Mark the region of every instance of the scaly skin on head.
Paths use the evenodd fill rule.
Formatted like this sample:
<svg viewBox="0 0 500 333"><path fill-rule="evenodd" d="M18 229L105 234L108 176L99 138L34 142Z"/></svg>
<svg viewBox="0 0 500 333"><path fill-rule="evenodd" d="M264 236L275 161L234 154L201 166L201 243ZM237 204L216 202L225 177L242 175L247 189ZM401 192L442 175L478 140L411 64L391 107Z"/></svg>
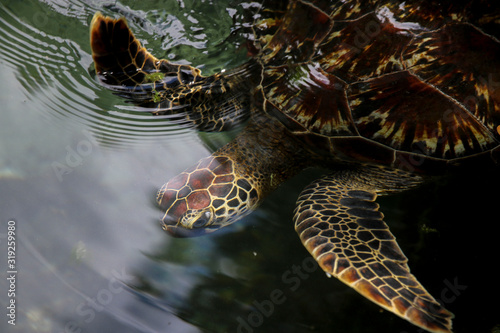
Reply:
<svg viewBox="0 0 500 333"><path fill-rule="evenodd" d="M240 217L245 215L257 205L260 200L258 190L238 173L233 160L228 157L214 155L203 159L193 168L187 170L175 177L162 187L158 193L158 201L160 205L166 212L163 218L164 229L177 236L187 236L188 231L197 231L197 233L205 233L210 232L229 224L234 217Z"/></svg>
<svg viewBox="0 0 500 333"><path fill-rule="evenodd" d="M256 206L259 201L259 191L240 174L232 158L219 154L215 154L201 160L193 167L176 176L161 188L158 194L158 200L160 207L166 211L163 221L165 230L178 236L187 236L187 232L197 230L199 234L213 231L230 223L235 216L243 216Z"/></svg>
<svg viewBox="0 0 500 333"><path fill-rule="evenodd" d="M304 167L306 163L302 160L301 145L291 138L284 141L283 136L289 133L276 121L270 119L265 121L252 122L242 134L210 156L201 160L194 166L173 178L160 189L157 196L157 200L161 208L166 211L162 220L165 230L174 235L182 237L191 236L196 236L217 230L238 220L249 213L257 207L266 195L272 191L288 178L294 175ZM275 130L278 126L282 131Z"/></svg>

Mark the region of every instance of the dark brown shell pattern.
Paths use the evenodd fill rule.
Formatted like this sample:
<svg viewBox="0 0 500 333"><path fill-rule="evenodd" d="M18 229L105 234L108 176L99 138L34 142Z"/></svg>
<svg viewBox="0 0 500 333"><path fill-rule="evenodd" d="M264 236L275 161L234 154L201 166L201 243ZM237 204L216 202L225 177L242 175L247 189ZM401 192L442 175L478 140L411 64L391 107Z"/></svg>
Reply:
<svg viewBox="0 0 500 333"><path fill-rule="evenodd" d="M417 171L428 171L472 162L500 164L500 1L471 1L465 4L446 0L435 4L429 1L290 1L286 7L260 12L260 20L254 27L254 44L259 52L257 59L264 67L262 81L258 93L264 111L277 118L310 146L339 158L379 163ZM269 6L279 6L270 1Z"/></svg>

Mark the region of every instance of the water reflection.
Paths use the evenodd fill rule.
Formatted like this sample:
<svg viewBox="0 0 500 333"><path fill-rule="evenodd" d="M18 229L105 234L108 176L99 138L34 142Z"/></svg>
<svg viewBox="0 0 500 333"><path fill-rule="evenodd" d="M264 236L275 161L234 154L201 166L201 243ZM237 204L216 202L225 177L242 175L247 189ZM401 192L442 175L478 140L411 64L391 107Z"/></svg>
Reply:
<svg viewBox="0 0 500 333"><path fill-rule="evenodd" d="M226 38L232 22L226 10L227 2L217 2L214 15L206 15L213 4L206 2L159 1L155 3L74 1L8 1L0 3L0 71L1 75L0 156L0 306L6 308L5 252L5 227L8 220L15 219L18 231L17 254L18 261L17 322L15 328L0 316L0 332L362 332L418 332L413 326L379 309L336 280L327 278L308 261L309 256L293 230L291 219L296 197L302 188L322 172L318 169L301 175L279 189L253 215L214 234L192 239L173 239L162 233L159 223L162 214L154 203L155 192L160 185L208 154L208 150L227 142L228 136L217 134L202 134L203 141L191 130L164 119L152 118L128 105L99 86L92 76L88 40L88 24L95 11L128 15L138 35L156 50L165 49L165 56L202 64L208 72L231 65L233 45L215 46ZM455 315L455 332L489 332L498 322L498 291L494 269L498 252L496 234L492 229L498 219L498 174L486 170L478 174L452 178L394 198L385 198L381 203L391 228L409 258L412 271Z"/></svg>

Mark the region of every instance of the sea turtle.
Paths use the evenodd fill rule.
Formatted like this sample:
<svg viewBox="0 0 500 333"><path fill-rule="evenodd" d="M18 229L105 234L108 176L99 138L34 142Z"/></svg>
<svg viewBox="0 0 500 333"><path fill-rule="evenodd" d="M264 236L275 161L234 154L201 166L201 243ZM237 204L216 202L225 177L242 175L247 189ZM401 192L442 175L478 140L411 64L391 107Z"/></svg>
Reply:
<svg viewBox="0 0 500 333"><path fill-rule="evenodd" d="M196 68L155 58L135 39L124 18L114 19L96 13L91 24L91 45L97 74L103 84L156 114L179 114L201 131L221 131L247 120L247 125L234 140L169 181L158 191L157 200L165 214L162 220L164 230L176 236L194 236L214 231L234 222L254 210L270 192L290 177L310 166L326 167L331 171L305 188L298 197L293 220L301 241L325 272L337 278L380 306L430 332L450 332L453 315L431 296L410 272L407 260L385 222L376 200L381 195L397 193L417 186L428 179L455 170L476 170L491 166L495 171L500 161L500 5L493 1L420 1L362 0L328 1L272 0L253 8L255 21L247 30L249 61L238 68L205 77Z"/></svg>

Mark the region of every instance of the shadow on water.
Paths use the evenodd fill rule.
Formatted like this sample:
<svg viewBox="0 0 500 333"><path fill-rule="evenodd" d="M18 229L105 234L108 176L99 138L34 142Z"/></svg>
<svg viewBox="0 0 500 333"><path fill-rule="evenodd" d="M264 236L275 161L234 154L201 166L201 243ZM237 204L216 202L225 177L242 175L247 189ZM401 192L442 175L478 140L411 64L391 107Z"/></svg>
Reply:
<svg viewBox="0 0 500 333"><path fill-rule="evenodd" d="M158 223L161 215L153 202L155 191L161 184L230 139L226 134L199 135L182 123L148 116L102 88L94 79L88 40L88 23L96 10L112 16L125 15L138 36L160 57L201 66L206 74L238 65L244 54L235 41L225 41L232 28L232 15L239 15L234 2L160 1L149 2L121 1L9 1L0 3L0 71L1 75L0 170L0 236L1 258L0 303L4 314L10 298L16 300L16 326L8 324L6 315L0 317L0 332L355 332L420 332L415 327L375 306L344 285L320 271L301 244L291 222L294 203L303 186L320 175L322 170L309 170L282 186L254 213L242 221L206 237L176 240L162 233ZM387 221L409 259L411 269L424 285L455 314L455 332L491 332L499 322L497 275L498 238L493 228L498 222L499 175L487 171L446 179L380 202ZM7 297L6 248L8 220L16 223L16 258L17 268L15 298Z"/></svg>

